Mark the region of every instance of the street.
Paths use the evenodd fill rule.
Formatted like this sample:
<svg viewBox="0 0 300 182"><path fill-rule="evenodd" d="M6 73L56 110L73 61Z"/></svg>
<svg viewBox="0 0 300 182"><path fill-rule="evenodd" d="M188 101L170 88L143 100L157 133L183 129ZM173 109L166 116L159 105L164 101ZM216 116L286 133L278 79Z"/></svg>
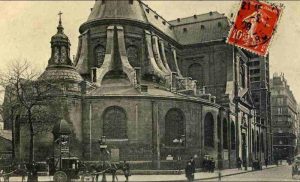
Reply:
<svg viewBox="0 0 300 182"><path fill-rule="evenodd" d="M246 173L242 174L234 175L232 176L222 177L222 181L297 181L297 179L292 179L291 173L292 167L287 165L283 165L278 167L272 168L265 170L253 172ZM211 180L204 180L207 181L218 181L218 179L213 179ZM300 178L298 178L298 182L300 179Z"/></svg>

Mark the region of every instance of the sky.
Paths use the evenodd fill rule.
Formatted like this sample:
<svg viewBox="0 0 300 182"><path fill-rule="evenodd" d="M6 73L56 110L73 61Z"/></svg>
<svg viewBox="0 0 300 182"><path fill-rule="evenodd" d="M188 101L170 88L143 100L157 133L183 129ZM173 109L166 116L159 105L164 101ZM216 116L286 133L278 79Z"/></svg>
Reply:
<svg viewBox="0 0 300 182"><path fill-rule="evenodd" d="M0 1L0 12L1 16L0 21L0 69L4 70L7 64L13 60L27 60L37 69L43 70L47 65L48 60L50 57L50 38L56 33L56 29L58 22L58 11L64 12L62 16L65 33L69 38L71 43L71 55L76 55L79 32L79 26L86 21L90 11L94 4L94 1ZM300 65L299 61L300 43L300 1L278 1L286 6L285 8L269 51L270 53L270 64L271 78L274 72L283 72L294 94L297 101L300 102L300 84L297 83L300 78ZM147 4L165 19L170 20L191 16L195 14L200 14L212 11L217 11L226 15L235 14L239 7L239 1L219 1L215 0L207 1L159 1L143 1Z"/></svg>

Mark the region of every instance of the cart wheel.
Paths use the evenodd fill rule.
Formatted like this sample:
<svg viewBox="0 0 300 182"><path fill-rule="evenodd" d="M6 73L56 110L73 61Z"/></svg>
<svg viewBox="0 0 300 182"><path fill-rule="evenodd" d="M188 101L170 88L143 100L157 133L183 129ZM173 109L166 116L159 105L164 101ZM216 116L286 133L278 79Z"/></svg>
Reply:
<svg viewBox="0 0 300 182"><path fill-rule="evenodd" d="M65 172L61 171L58 171L54 173L54 177L53 178L54 182L67 182L67 176Z"/></svg>

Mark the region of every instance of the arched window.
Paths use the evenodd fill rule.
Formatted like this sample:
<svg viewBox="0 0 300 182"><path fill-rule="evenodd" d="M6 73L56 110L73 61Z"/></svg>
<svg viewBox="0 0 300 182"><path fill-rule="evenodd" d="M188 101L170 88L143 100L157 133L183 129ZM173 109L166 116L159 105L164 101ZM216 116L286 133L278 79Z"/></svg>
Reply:
<svg viewBox="0 0 300 182"><path fill-rule="evenodd" d="M112 139L123 139L127 138L127 120L126 113L124 109L118 106L110 106L112 107L108 107L104 112L103 117L103 135L107 137L105 138Z"/></svg>
<svg viewBox="0 0 300 182"><path fill-rule="evenodd" d="M203 69L202 65L198 63L193 63L195 64L191 64L188 68L188 74L187 72L188 77L190 77L198 82L197 85L200 88L202 88L204 84L203 81L204 83L203 74Z"/></svg>
<svg viewBox="0 0 300 182"><path fill-rule="evenodd" d="M181 139L182 135L185 135L185 119L184 114L181 110L176 108L171 108L167 113L165 117L165 144L171 146L169 145L173 145L173 140L176 139Z"/></svg>
<svg viewBox="0 0 300 182"><path fill-rule="evenodd" d="M233 121L231 123L231 149L234 150L236 149L236 138L235 135L236 137L235 132L235 125Z"/></svg>
<svg viewBox="0 0 300 182"><path fill-rule="evenodd" d="M105 55L105 47L101 45L98 45L95 49L95 64L97 67L101 67L104 61Z"/></svg>
<svg viewBox="0 0 300 182"><path fill-rule="evenodd" d="M138 53L138 49L134 46L130 46L127 48L127 52L128 60L132 67L140 67L140 63L138 57L139 59Z"/></svg>
<svg viewBox="0 0 300 182"><path fill-rule="evenodd" d="M227 120L225 119L223 119L223 147L224 149L228 149L228 133L227 124Z"/></svg>
<svg viewBox="0 0 300 182"><path fill-rule="evenodd" d="M208 147L214 147L214 119L212 114L211 113L207 113L204 120L204 145Z"/></svg>

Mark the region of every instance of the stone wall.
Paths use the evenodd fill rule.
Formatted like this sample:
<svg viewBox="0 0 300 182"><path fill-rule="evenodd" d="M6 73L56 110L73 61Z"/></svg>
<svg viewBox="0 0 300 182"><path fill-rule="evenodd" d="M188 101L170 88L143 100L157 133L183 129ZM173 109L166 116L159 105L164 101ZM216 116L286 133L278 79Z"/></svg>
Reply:
<svg viewBox="0 0 300 182"><path fill-rule="evenodd" d="M185 129L185 146L181 149L186 159L191 156L196 155L200 156L202 153L201 141L204 140L201 138L202 132L202 109L203 103L184 100L163 98L156 98L120 97L110 97L102 97L85 99L83 103L83 123L84 155L85 159L96 160L100 155L99 145L96 143L103 133L103 114L107 108L115 106L123 108L126 113L127 123L127 138L121 139L107 139L108 146L114 148L119 148L121 160L151 160L152 153L157 153L159 150L160 159L164 160L167 155L176 155L173 153L178 151L178 147L170 146L166 145L165 136L165 118L168 111L174 108L181 110L184 115ZM205 106L215 113L218 111L216 106ZM158 150L156 146L161 146Z"/></svg>

